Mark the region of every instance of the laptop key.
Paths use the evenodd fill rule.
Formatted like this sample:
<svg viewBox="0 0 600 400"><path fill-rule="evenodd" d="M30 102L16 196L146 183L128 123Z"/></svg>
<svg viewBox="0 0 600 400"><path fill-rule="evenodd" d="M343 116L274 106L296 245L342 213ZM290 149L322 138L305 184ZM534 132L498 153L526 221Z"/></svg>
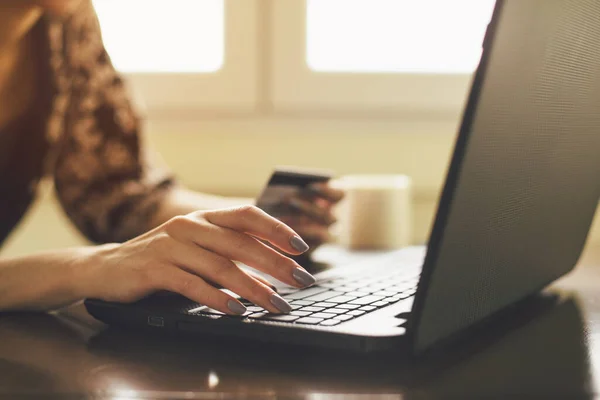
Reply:
<svg viewBox="0 0 600 400"><path fill-rule="evenodd" d="M307 306L315 303L313 301L301 300L295 300L291 302L290 303L290 304L295 305L302 305Z"/></svg>
<svg viewBox="0 0 600 400"><path fill-rule="evenodd" d="M342 322L343 321L332 319L334 320L327 320L323 321L318 325L323 326L333 326L338 324Z"/></svg>
<svg viewBox="0 0 600 400"><path fill-rule="evenodd" d="M341 315L336 315L334 318L335 320L346 321L351 319L355 317L353 315L343 314Z"/></svg>
<svg viewBox="0 0 600 400"><path fill-rule="evenodd" d="M220 311L210 308L206 307L206 308L192 310L191 309L189 313L207 314L220 315L224 315L224 313Z"/></svg>
<svg viewBox="0 0 600 400"><path fill-rule="evenodd" d="M356 309L360 307L359 305L349 304L339 304L335 307L338 308L349 310L351 310Z"/></svg>
<svg viewBox="0 0 600 400"><path fill-rule="evenodd" d="M273 314L271 315L267 315L262 318L262 319L269 320L285 322L292 322L300 318L299 316L289 315L279 315Z"/></svg>
<svg viewBox="0 0 600 400"><path fill-rule="evenodd" d="M314 325L318 324L324 320L320 318L306 317L305 317L297 320L294 322L301 324L305 324Z"/></svg>
<svg viewBox="0 0 600 400"><path fill-rule="evenodd" d="M311 296L331 290L328 288L316 286L314 287L309 288L293 293L284 296L284 299L289 300L297 300L304 299Z"/></svg>
<svg viewBox="0 0 600 400"><path fill-rule="evenodd" d="M336 316L336 314L329 313L323 312L319 312L321 313L316 313L311 315L311 317L315 318L319 318L328 319L332 318Z"/></svg>
<svg viewBox="0 0 600 400"><path fill-rule="evenodd" d="M360 288L355 286L351 286L343 285L345 286L340 286L335 288L334 290L339 291L346 293L354 291L360 290Z"/></svg>
<svg viewBox="0 0 600 400"><path fill-rule="evenodd" d="M357 297L364 297L368 295L373 292L366 291L362 291L358 290L360 291L356 291L345 293L346 296Z"/></svg>
<svg viewBox="0 0 600 400"><path fill-rule="evenodd" d="M233 315L228 315L228 316L233 318L240 317L247 317L252 314L254 313L251 311L246 311L245 313L240 316L238 315L239 316Z"/></svg>
<svg viewBox="0 0 600 400"><path fill-rule="evenodd" d="M393 296L398 294L398 292L392 291L379 291L372 294L386 297Z"/></svg>
<svg viewBox="0 0 600 400"><path fill-rule="evenodd" d="M268 314L270 314L267 312L264 312L260 313L255 313L249 316L248 318L254 319L258 319L263 317Z"/></svg>
<svg viewBox="0 0 600 400"><path fill-rule="evenodd" d="M300 317L308 316L309 315L313 313L309 311L294 310L289 314L292 315Z"/></svg>
<svg viewBox="0 0 600 400"><path fill-rule="evenodd" d="M352 296L339 296L332 298L328 299L328 302L335 303L346 303L356 299L356 297Z"/></svg>
<svg viewBox="0 0 600 400"><path fill-rule="evenodd" d="M377 291L378 290L382 290L391 286L392 286L392 284L388 282L386 283L382 283L374 284L367 286L368 289L372 288Z"/></svg>
<svg viewBox="0 0 600 400"><path fill-rule="evenodd" d="M247 307L248 312L249 311L256 312L264 311L265 310L261 307L257 306L251 306Z"/></svg>
<svg viewBox="0 0 600 400"><path fill-rule="evenodd" d="M220 319L226 316L225 315L225 314L220 315L214 314L198 314L205 318L214 319ZM233 318L239 318L242 316L237 316ZM227 316L229 317L228 314Z"/></svg>
<svg viewBox="0 0 600 400"><path fill-rule="evenodd" d="M383 301L379 301L377 302L371 303L372 306L379 307L383 307L389 305L389 302L384 300Z"/></svg>
<svg viewBox="0 0 600 400"><path fill-rule="evenodd" d="M344 285L345 287L360 288L366 286L364 282L357 281L355 282L351 282L347 283Z"/></svg>
<svg viewBox="0 0 600 400"><path fill-rule="evenodd" d="M320 307L309 306L299 309L302 311L319 312L324 310L324 308Z"/></svg>
<svg viewBox="0 0 600 400"><path fill-rule="evenodd" d="M362 277L357 279L356 279L352 282L357 282L361 283L365 286L379 282L381 279L378 277L372 277L370 278Z"/></svg>
<svg viewBox="0 0 600 400"><path fill-rule="evenodd" d="M325 311L328 313L339 314L343 314L347 312L349 310L338 308L330 308Z"/></svg>
<svg viewBox="0 0 600 400"><path fill-rule="evenodd" d="M332 282L317 283L318 286L327 288L334 289L340 286L341 285L337 282L332 281Z"/></svg>
<svg viewBox="0 0 600 400"><path fill-rule="evenodd" d="M335 303L325 302L321 302L313 304L314 307L320 307L327 308L334 307L338 304Z"/></svg>
<svg viewBox="0 0 600 400"><path fill-rule="evenodd" d="M316 294L312 296L304 298L307 300L311 300L317 302L321 302L329 299L343 294L342 292L332 291L329 291L317 294Z"/></svg>
<svg viewBox="0 0 600 400"><path fill-rule="evenodd" d="M378 308L374 306L363 306L358 309L360 310L369 312L370 311L376 310Z"/></svg>
<svg viewBox="0 0 600 400"><path fill-rule="evenodd" d="M376 301L380 301L385 297L373 295L369 295L369 296L362 297L351 301L348 303L352 304L363 305L367 305Z"/></svg>
<svg viewBox="0 0 600 400"><path fill-rule="evenodd" d="M359 316L365 314L366 312L367 311L357 310L352 310L348 312L347 315L355 316Z"/></svg>

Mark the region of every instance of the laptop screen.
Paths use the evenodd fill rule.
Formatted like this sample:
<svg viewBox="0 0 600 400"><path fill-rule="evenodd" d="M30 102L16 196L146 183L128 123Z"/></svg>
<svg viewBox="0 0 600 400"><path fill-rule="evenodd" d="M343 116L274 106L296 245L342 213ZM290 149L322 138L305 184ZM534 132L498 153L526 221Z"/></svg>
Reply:
<svg viewBox="0 0 600 400"><path fill-rule="evenodd" d="M420 351L542 288L572 269L582 251L600 195L600 3L596 0L498 0L485 43L481 64L475 76L440 203L415 304L414 348Z"/></svg>

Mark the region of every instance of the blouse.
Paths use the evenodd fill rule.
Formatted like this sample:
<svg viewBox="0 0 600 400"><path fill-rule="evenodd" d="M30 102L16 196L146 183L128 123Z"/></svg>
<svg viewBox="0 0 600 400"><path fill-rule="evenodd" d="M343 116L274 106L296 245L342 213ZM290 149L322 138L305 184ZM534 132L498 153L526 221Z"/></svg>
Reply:
<svg viewBox="0 0 600 400"><path fill-rule="evenodd" d="M40 179L51 176L60 203L68 217L89 240L96 243L125 241L146 231L163 198L176 183L168 171L156 165L144 149L140 127L140 119L132 105L123 79L115 70L102 42L100 27L91 0L85 0L69 18L59 19L46 15L41 18L31 32L35 43L37 73L39 92L35 106L25 115L0 129L0 245L18 223L35 197Z"/></svg>

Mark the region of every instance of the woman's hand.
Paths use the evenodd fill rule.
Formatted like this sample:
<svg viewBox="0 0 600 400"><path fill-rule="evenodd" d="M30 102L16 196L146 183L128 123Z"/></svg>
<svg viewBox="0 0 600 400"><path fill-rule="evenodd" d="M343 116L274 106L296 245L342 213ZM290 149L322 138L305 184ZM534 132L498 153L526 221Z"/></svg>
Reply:
<svg viewBox="0 0 600 400"><path fill-rule="evenodd" d="M282 198L280 204L257 205L262 209L294 229L309 244L311 251L315 250L318 246L330 240L329 227L337 221L333 214L333 207L344 197L344 193L341 189L336 189L326 184L320 183L311 185L293 195ZM301 254L305 257L309 252Z"/></svg>
<svg viewBox="0 0 600 400"><path fill-rule="evenodd" d="M232 260L239 261L268 274L282 282L299 288L308 287L316 280L292 259L273 249L296 256L307 251L309 247L294 230L254 206L244 206L236 208L196 212L172 219L158 227L124 244L102 246L92 255L93 261L89 270L87 297L116 302L132 302L156 291L165 290L178 293L192 300L228 314L237 315L242 314L247 310L238 300L214 286L221 286L258 305L273 313L288 313L292 308L269 285L239 268ZM268 242L273 248L261 243L258 239Z"/></svg>

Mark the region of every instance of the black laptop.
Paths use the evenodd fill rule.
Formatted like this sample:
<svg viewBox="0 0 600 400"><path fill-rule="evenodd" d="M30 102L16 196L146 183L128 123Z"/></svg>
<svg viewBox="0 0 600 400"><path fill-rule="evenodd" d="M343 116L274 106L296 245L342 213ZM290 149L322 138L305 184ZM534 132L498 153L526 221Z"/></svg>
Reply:
<svg viewBox="0 0 600 400"><path fill-rule="evenodd" d="M355 265L345 265L316 274L318 282L308 289L293 291L283 295L294 308L290 315L268 315L260 307L248 304L248 312L242 317L227 316L178 296L152 296L132 304L118 304L89 299L85 303L91 315L109 324L152 329L159 331L180 331L364 351L404 348L415 355L539 291L573 269L584 246L600 196L600 2L596 0L498 0L483 44L484 50L472 87L427 248L411 248L362 260Z"/></svg>

